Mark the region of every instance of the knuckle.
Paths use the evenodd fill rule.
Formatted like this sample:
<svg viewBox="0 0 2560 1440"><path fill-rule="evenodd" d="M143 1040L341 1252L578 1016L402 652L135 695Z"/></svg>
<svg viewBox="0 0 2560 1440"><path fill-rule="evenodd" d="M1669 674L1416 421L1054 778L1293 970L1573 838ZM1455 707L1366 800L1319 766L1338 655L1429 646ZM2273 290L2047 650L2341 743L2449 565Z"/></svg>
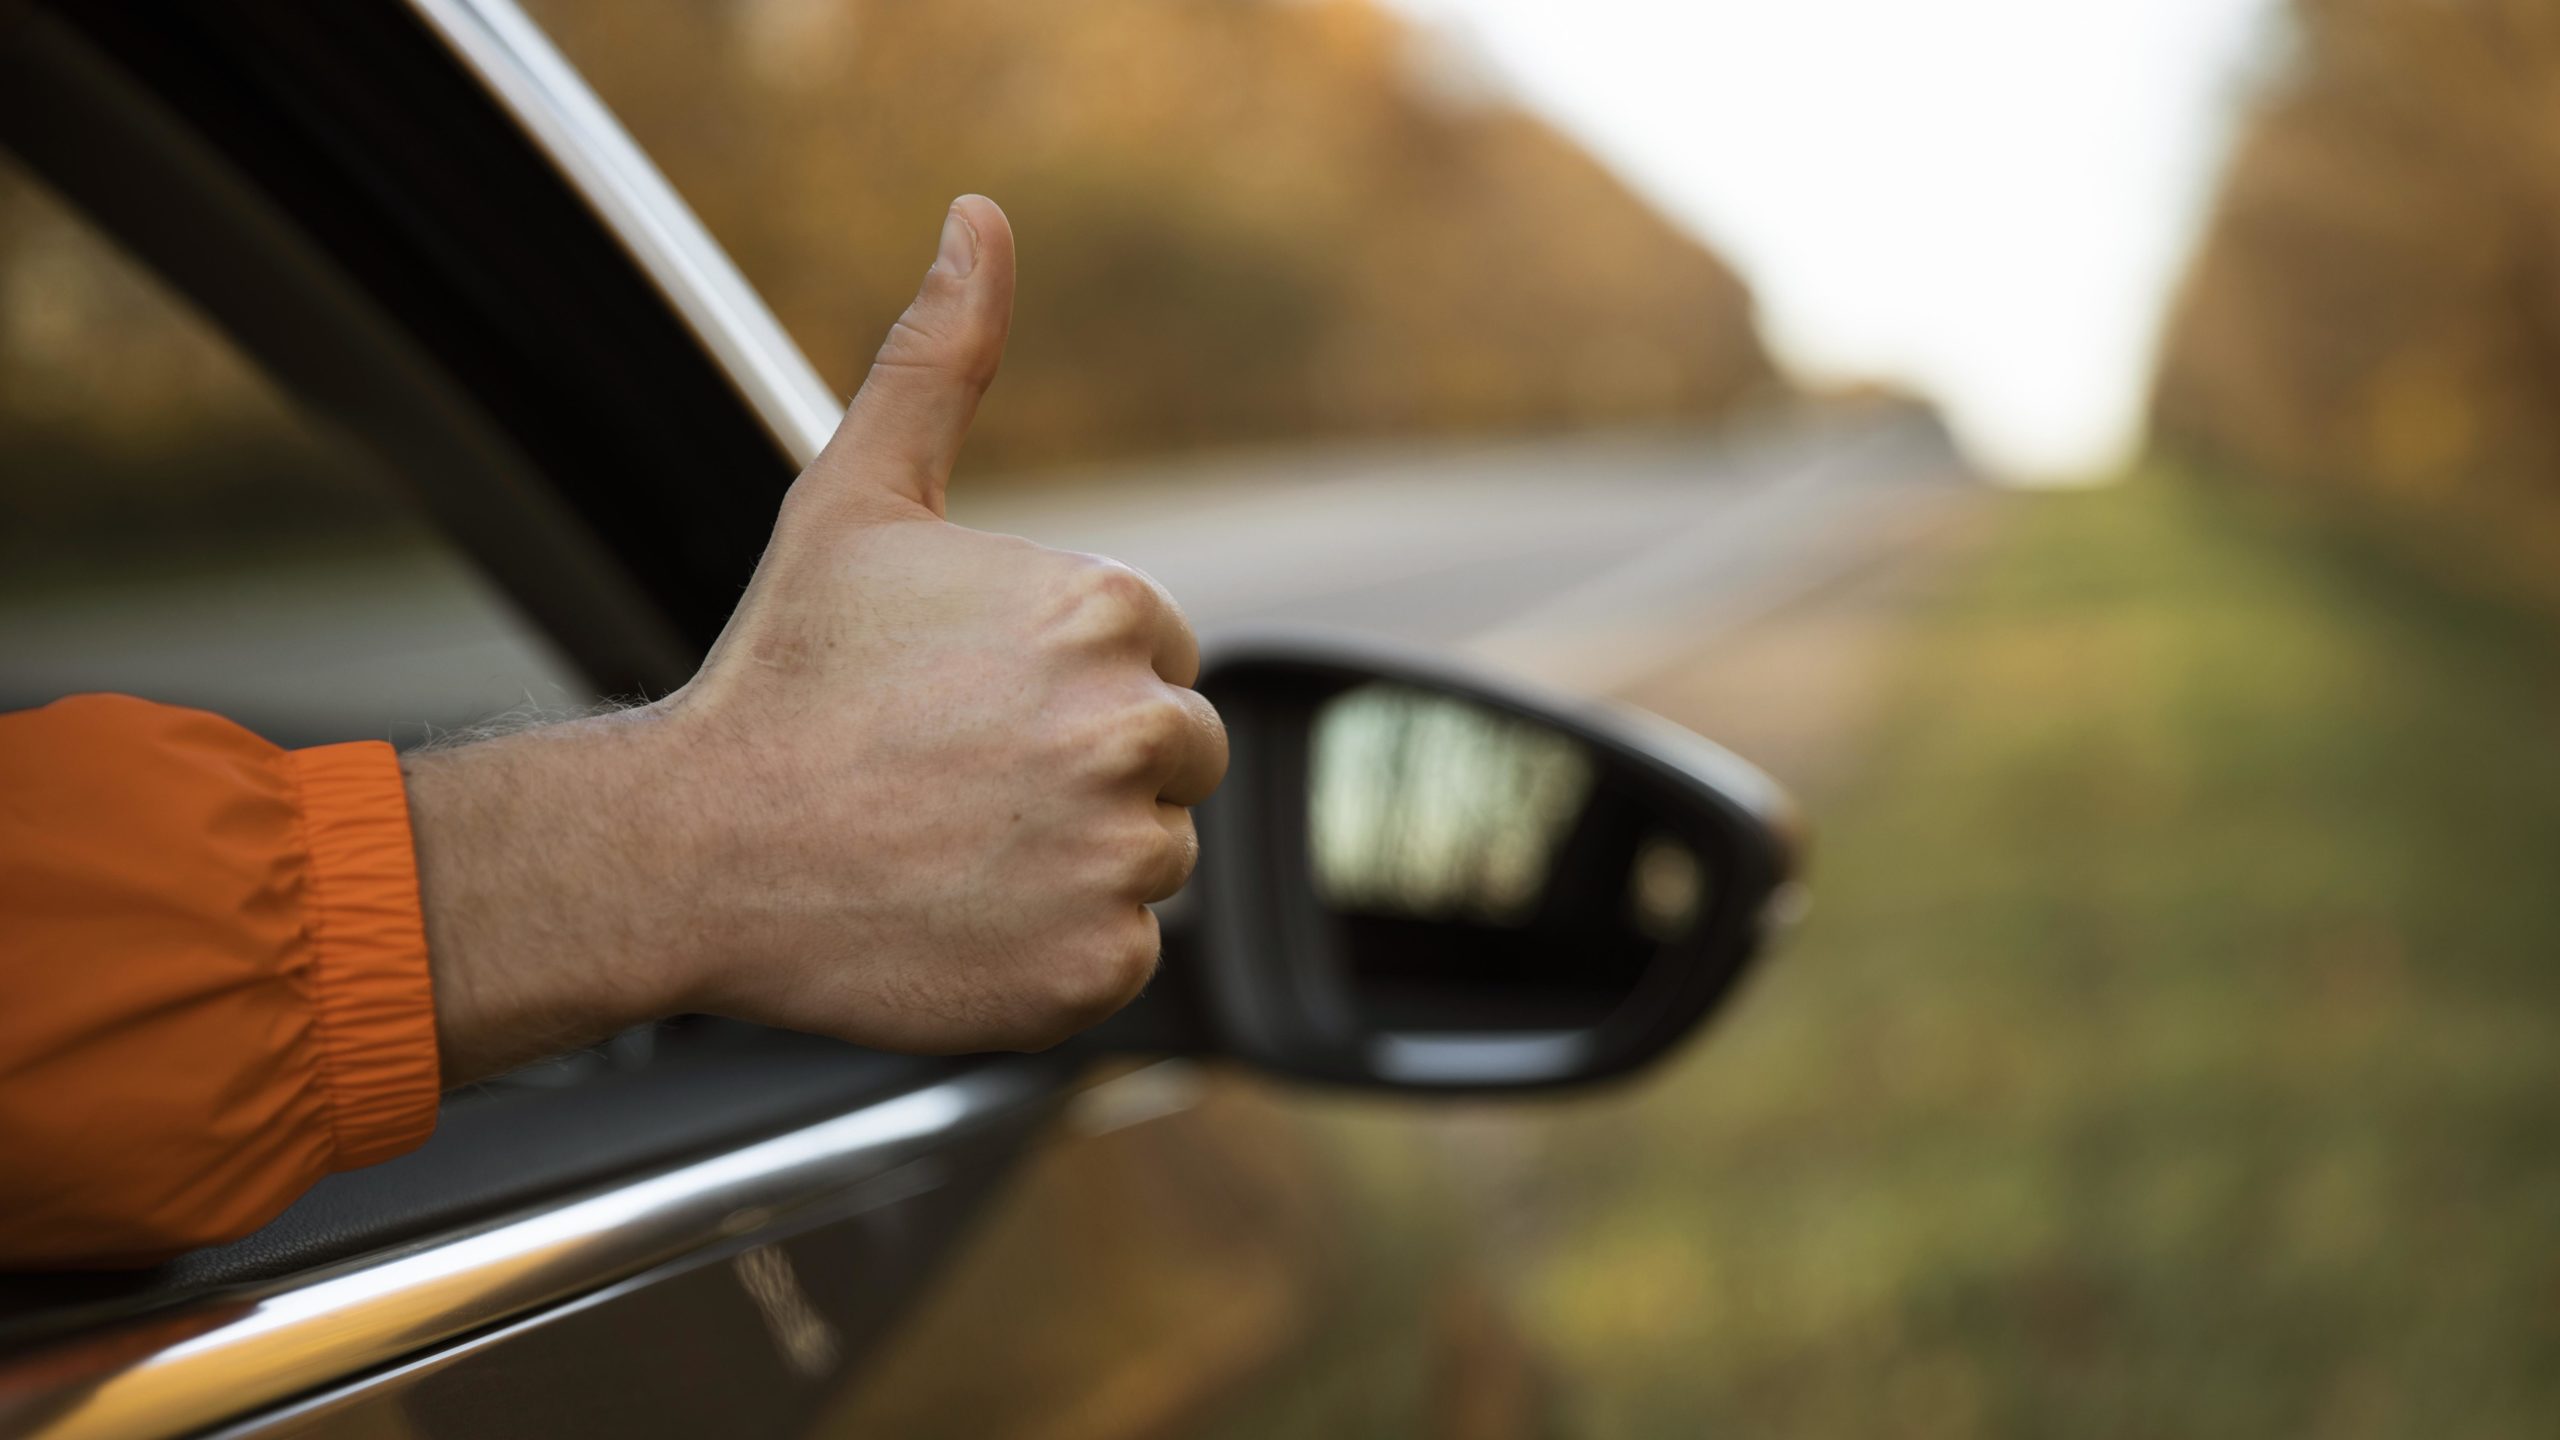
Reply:
<svg viewBox="0 0 2560 1440"><path fill-rule="evenodd" d="M910 305L891 326L874 355L874 368L940 373L957 371L957 350L948 326L922 301Z"/></svg>
<svg viewBox="0 0 2560 1440"><path fill-rule="evenodd" d="M1152 584L1128 566L1098 557L1084 557L1069 590L1068 603L1073 627L1082 634L1101 641L1119 641L1144 632L1153 622L1158 599Z"/></svg>
<svg viewBox="0 0 2560 1440"><path fill-rule="evenodd" d="M942 316L920 302L897 320L873 358L871 369L875 375L906 376L925 381L928 387L958 384L981 394L991 385L995 371L988 357L991 349L982 327L963 317Z"/></svg>
<svg viewBox="0 0 2560 1440"><path fill-rule="evenodd" d="M1155 975L1160 956L1158 924L1153 913L1140 907L1134 913L1135 919L1107 946L1105 960L1104 1015L1117 1011L1139 996Z"/></svg>
<svg viewBox="0 0 2560 1440"><path fill-rule="evenodd" d="M1212 785L1223 779L1231 759L1229 740L1223 717L1203 698L1198 705L1198 738L1211 760L1206 768Z"/></svg>
<svg viewBox="0 0 2560 1440"><path fill-rule="evenodd" d="M1101 609L1122 626L1134 629L1150 619L1156 604L1152 586L1132 570L1114 563L1107 563L1094 569L1087 584L1088 601Z"/></svg>
<svg viewBox="0 0 2560 1440"><path fill-rule="evenodd" d="M1176 838L1162 825L1150 817L1131 826L1128 838L1121 843L1114 876L1123 894L1145 898L1158 888L1165 876L1181 863L1182 857Z"/></svg>
<svg viewBox="0 0 2560 1440"><path fill-rule="evenodd" d="M1053 997L1059 1019L1068 1035L1100 1022L1136 998L1153 976L1158 957L1158 935L1153 914L1140 909L1138 923L1111 927L1058 966L1054 973L1055 987Z"/></svg>
<svg viewBox="0 0 2560 1440"><path fill-rule="evenodd" d="M1111 779L1128 779L1160 774L1176 763L1189 739L1190 722L1179 703L1158 695L1112 715L1094 749L1102 775Z"/></svg>
<svg viewBox="0 0 2560 1440"><path fill-rule="evenodd" d="M1183 704L1166 694L1160 694L1141 705L1130 718L1128 727L1146 747L1148 760L1161 764L1176 758L1191 736L1193 723Z"/></svg>
<svg viewBox="0 0 2560 1440"><path fill-rule="evenodd" d="M1198 865L1200 853L1199 839L1188 813L1184 810L1177 820L1168 822L1166 852L1157 873L1160 880L1168 885L1169 890L1179 890L1188 880Z"/></svg>
<svg viewBox="0 0 2560 1440"><path fill-rule="evenodd" d="M943 333L929 307L920 301L910 304L891 325L874 357L884 363L918 362L937 355L942 351Z"/></svg>

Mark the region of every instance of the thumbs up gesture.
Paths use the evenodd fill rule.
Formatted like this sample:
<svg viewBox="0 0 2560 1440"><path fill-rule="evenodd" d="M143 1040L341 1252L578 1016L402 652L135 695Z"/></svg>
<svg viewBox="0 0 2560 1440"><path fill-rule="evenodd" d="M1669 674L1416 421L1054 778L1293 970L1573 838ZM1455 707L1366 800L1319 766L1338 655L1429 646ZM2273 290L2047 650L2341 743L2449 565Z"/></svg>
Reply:
<svg viewBox="0 0 2560 1440"><path fill-rule="evenodd" d="M996 375L1012 313L1014 239L995 204L971 195L950 207L936 257L830 442L785 496L771 541L736 611L693 680L653 705L420 758L409 778L448 1079L458 1080L653 1014L704 1010L905 1051L1043 1048L1117 1010L1146 984L1159 954L1153 903L1181 888L1198 855L1189 809L1210 794L1226 767L1225 732L1194 683L1199 652L1181 612L1154 581L1119 563L950 524L944 491L979 400Z"/></svg>

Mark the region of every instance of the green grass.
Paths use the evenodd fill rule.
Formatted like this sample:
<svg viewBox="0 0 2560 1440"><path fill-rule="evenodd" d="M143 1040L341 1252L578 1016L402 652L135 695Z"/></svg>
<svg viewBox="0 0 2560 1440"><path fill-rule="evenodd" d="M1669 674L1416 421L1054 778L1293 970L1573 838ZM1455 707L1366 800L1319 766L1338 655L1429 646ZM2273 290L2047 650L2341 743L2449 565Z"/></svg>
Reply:
<svg viewBox="0 0 2560 1440"><path fill-rule="evenodd" d="M2386 550L2163 476L2105 491L2023 499L1998 543L1913 625L1902 677L1861 777L1824 817L1815 917L1697 1051L1621 1103L1544 1112L1520 1208L1538 1218L1514 1289L1518 1317L1551 1356L1574 1434L2524 1436L2560 1424L2560 647L2548 628L2392 563Z"/></svg>

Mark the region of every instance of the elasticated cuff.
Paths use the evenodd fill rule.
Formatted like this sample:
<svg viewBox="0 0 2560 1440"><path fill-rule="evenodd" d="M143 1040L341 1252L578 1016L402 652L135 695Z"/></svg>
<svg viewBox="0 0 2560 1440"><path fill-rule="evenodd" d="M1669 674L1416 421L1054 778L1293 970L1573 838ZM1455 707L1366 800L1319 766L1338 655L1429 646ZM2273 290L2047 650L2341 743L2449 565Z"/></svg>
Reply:
<svg viewBox="0 0 2560 1440"><path fill-rule="evenodd" d="M310 863L306 909L313 946L313 983L334 1124L334 1170L345 1170L380 1162L415 1148L432 1133L437 1115L439 1065L434 1006L405 788L394 749L382 742L358 742L291 751L285 758L299 793Z"/></svg>

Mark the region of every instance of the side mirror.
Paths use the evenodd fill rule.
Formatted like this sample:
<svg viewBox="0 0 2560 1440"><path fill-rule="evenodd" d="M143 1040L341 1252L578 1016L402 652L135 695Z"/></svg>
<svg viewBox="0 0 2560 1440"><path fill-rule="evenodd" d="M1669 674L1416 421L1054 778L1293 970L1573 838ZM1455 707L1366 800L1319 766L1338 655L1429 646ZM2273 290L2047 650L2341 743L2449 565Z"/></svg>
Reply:
<svg viewBox="0 0 2560 1440"><path fill-rule="evenodd" d="M1203 858L1186 895L1164 909L1166 968L1148 995L1094 1035L1105 1047L1225 1054L1280 1074L1360 1085L1447 1091L1540 1088L1585 1082L1633 1070L1667 1051L1717 1007L1771 928L1797 908L1798 825L1786 796L1756 769L1685 731L1636 712L1554 698L1364 643L1272 637L1230 644L1212 653L1200 684L1229 726L1233 760L1223 789L1198 812Z"/></svg>

